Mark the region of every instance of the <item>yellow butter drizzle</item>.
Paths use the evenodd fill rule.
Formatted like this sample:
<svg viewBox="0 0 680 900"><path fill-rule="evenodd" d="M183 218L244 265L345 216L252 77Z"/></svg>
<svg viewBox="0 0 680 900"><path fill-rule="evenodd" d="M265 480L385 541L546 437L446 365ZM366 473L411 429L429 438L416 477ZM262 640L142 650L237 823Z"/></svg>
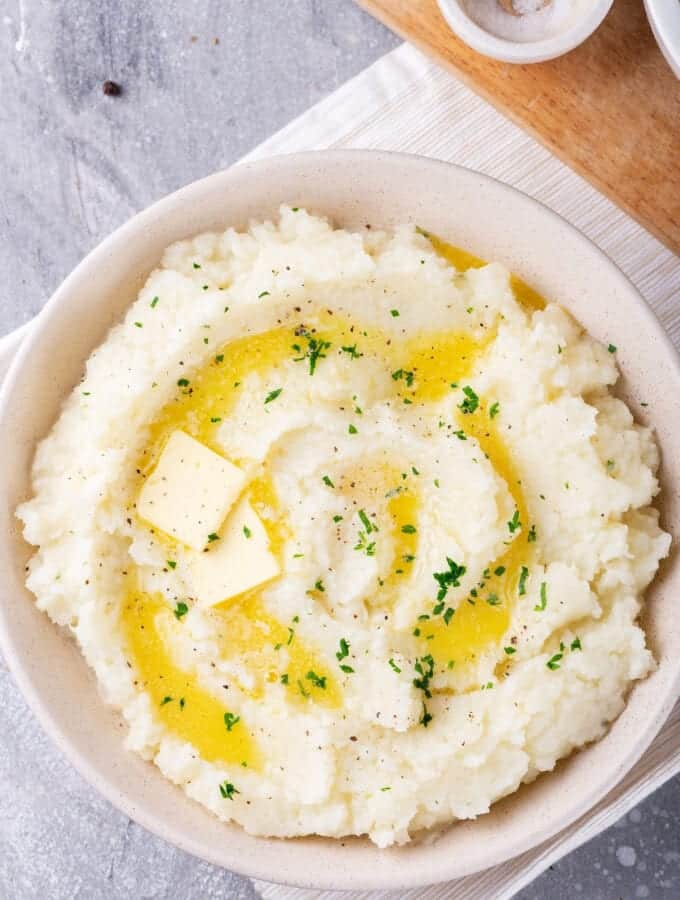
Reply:
<svg viewBox="0 0 680 900"><path fill-rule="evenodd" d="M193 745L200 756L208 762L243 765L257 769L261 766L261 758L254 740L243 721L239 721L228 730L224 720L225 713L230 712L227 706L199 685L194 674L183 671L174 662L166 641L176 624L172 613L161 599L136 590L130 590L123 601L121 621L127 645L132 657L141 686L149 695L155 716L174 734Z"/></svg>
<svg viewBox="0 0 680 900"><path fill-rule="evenodd" d="M262 698L267 685L277 681L284 684L288 697L303 703L309 701L332 709L341 705L342 695L338 682L320 653L312 644L304 640L299 633L299 622L292 620L285 625L268 613L261 600L261 593L257 588L242 595L236 602L231 601L214 608L210 614L215 624L215 637L219 644L222 658L240 663L248 673L249 681L238 685L244 692L255 699Z"/></svg>
<svg viewBox="0 0 680 900"><path fill-rule="evenodd" d="M512 609L517 599L522 566L530 567L534 557L534 545L527 540L531 528L530 513L521 486L521 480L506 445L501 437L499 424L488 416L488 407L482 404L472 415L459 415L459 424L468 436L475 439L497 473L505 482L517 510L521 528L514 533L507 528L508 547L487 567L488 575L482 579L484 587L477 587L477 597L465 597L459 604L453 617L447 626L442 619L435 618L421 630L430 654L443 663L453 660L458 665L473 662L486 648L500 640L508 629ZM497 599L498 603L489 603L488 598ZM503 569L498 576L495 571Z"/></svg>

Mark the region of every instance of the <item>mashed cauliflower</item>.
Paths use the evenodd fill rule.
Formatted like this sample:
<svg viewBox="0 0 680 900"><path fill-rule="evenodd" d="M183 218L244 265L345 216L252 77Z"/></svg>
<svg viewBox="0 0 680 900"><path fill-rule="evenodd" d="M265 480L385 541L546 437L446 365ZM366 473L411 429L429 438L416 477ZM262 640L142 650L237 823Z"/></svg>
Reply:
<svg viewBox="0 0 680 900"><path fill-rule="evenodd" d="M391 233L342 231L300 209L282 207L279 221L254 224L244 233L205 234L169 247L124 320L95 352L33 464L33 496L18 509L27 542L35 546L27 582L42 610L74 634L109 703L120 709L129 727L126 743L218 816L261 836L368 834L379 847L404 842L421 829L477 815L604 731L623 708L629 687L655 665L637 623L642 595L670 546L653 507L658 454L652 435L609 390L617 379L616 348L595 343L560 307L544 303L498 264L464 266L465 257L406 225Z"/></svg>

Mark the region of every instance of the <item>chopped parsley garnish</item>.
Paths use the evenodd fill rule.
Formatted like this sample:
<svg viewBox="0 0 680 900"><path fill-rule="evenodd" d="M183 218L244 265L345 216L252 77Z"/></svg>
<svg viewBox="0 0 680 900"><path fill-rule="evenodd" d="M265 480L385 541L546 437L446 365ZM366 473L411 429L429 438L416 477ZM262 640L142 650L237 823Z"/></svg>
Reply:
<svg viewBox="0 0 680 900"><path fill-rule="evenodd" d="M176 568L177 564L178 563L174 560L166 560L166 563L169 568L174 569Z"/></svg>
<svg viewBox="0 0 680 900"><path fill-rule="evenodd" d="M380 788L381 792L385 792L391 790L391 787L389 786L385 786Z"/></svg>
<svg viewBox="0 0 680 900"><path fill-rule="evenodd" d="M270 292L265 290L265 291L260 292L258 295L258 299L260 299L266 296L270 296Z"/></svg>
<svg viewBox="0 0 680 900"><path fill-rule="evenodd" d="M351 423L348 427L348 433L352 435L354 435L358 433L357 428L352 424Z"/></svg>
<svg viewBox="0 0 680 900"><path fill-rule="evenodd" d="M518 593L521 597L526 594L526 581L529 574L529 570L527 566L522 566L518 583Z"/></svg>
<svg viewBox="0 0 680 900"><path fill-rule="evenodd" d="M491 593L486 599L487 603L492 606L496 606L501 604L501 601L496 593Z"/></svg>
<svg viewBox="0 0 680 900"><path fill-rule="evenodd" d="M363 525L365 529L367 534L379 531L379 528L371 522L364 509L360 509L358 512L358 516Z"/></svg>
<svg viewBox="0 0 680 900"><path fill-rule="evenodd" d="M547 604L547 583L542 581L540 588L540 603L534 607L534 611L545 611Z"/></svg>
<svg viewBox="0 0 680 900"><path fill-rule="evenodd" d="M309 374L313 375L315 371L318 361L326 357L325 351L331 347L331 342L314 337L302 327L296 330L296 335L303 338L307 341L307 346L305 350L299 342L292 345L292 349L299 354L293 361L304 361L306 358L309 362Z"/></svg>
<svg viewBox="0 0 680 900"><path fill-rule="evenodd" d="M517 508L513 515L511 520L506 523L511 534L513 534L519 529L521 529L522 525L519 516L519 512Z"/></svg>
<svg viewBox="0 0 680 900"><path fill-rule="evenodd" d="M273 401L279 397L282 392L283 388L279 388L270 392L265 399L264 402L265 405Z"/></svg>
<svg viewBox="0 0 680 900"><path fill-rule="evenodd" d="M317 580L314 585L314 589L320 592L325 592L325 587L321 578L317 579Z"/></svg>
<svg viewBox="0 0 680 900"><path fill-rule="evenodd" d="M512 646L508 646L504 647L504 652L508 655L512 655L516 653L516 648Z"/></svg>
<svg viewBox="0 0 680 900"><path fill-rule="evenodd" d="M161 702L159 706L163 706L173 701L173 698L170 696L165 696Z"/></svg>
<svg viewBox="0 0 680 900"><path fill-rule="evenodd" d="M497 416L500 411L500 405L498 401L495 401L489 409L489 415L492 420Z"/></svg>
<svg viewBox="0 0 680 900"><path fill-rule="evenodd" d="M152 308L156 308L155 307L159 301L159 297L155 295L150 304L151 309Z"/></svg>
<svg viewBox="0 0 680 900"><path fill-rule="evenodd" d="M398 380L403 379L408 387L412 386L415 376L413 371L405 370L400 368L391 373L392 380Z"/></svg>
<svg viewBox="0 0 680 900"><path fill-rule="evenodd" d="M535 542L537 537L536 532L536 528L534 524L532 524L527 535L527 543L531 543Z"/></svg>
<svg viewBox="0 0 680 900"><path fill-rule="evenodd" d="M579 637L577 637L571 642L570 649L573 651L579 650L581 652L582 648L581 642Z"/></svg>
<svg viewBox="0 0 680 900"><path fill-rule="evenodd" d="M494 575L499 576L503 575L507 569L503 566L498 566L494 571Z"/></svg>
<svg viewBox="0 0 680 900"><path fill-rule="evenodd" d="M176 384L180 387L185 387L189 386L190 383L188 379L184 378L179 378Z"/></svg>
<svg viewBox="0 0 680 900"><path fill-rule="evenodd" d="M337 514L333 516L333 522L337 524L338 523L343 520L343 516L338 514Z"/></svg>
<svg viewBox="0 0 680 900"><path fill-rule="evenodd" d="M135 321L134 324L136 327L141 328L143 327L143 323L139 321Z"/></svg>
<svg viewBox="0 0 680 900"><path fill-rule="evenodd" d="M252 537L252 533L251 529L244 525L243 528L243 533L246 538L246 539L250 539Z"/></svg>
<svg viewBox="0 0 680 900"><path fill-rule="evenodd" d="M180 620L188 613L189 609L188 605L182 601L178 601L175 608L174 613L175 617Z"/></svg>
<svg viewBox="0 0 680 900"><path fill-rule="evenodd" d="M326 676L318 676L314 671L310 670L306 675L305 678L311 682L315 687L322 689L326 689Z"/></svg>
<svg viewBox="0 0 680 900"><path fill-rule="evenodd" d="M422 690L426 698L431 699L430 682L434 674L434 660L431 654L416 659L414 667L418 677L413 679L413 685L418 689Z"/></svg>
<svg viewBox="0 0 680 900"><path fill-rule="evenodd" d="M464 400L457 407L465 414L471 414L475 412L479 405L479 400L478 396L470 386L464 386L462 389L465 396Z"/></svg>
<svg viewBox="0 0 680 900"><path fill-rule="evenodd" d="M617 347L614 345L610 343L608 346L608 352L613 354L614 353L617 351Z"/></svg>
<svg viewBox="0 0 680 900"><path fill-rule="evenodd" d="M231 782L225 781L219 785L219 790L222 798L227 799L234 800L234 794L241 793Z"/></svg>
<svg viewBox="0 0 680 900"><path fill-rule="evenodd" d="M398 310L396 309L391 309L390 312L391 316L394 317L399 317L400 314Z"/></svg>
<svg viewBox="0 0 680 900"><path fill-rule="evenodd" d="M419 724L423 725L423 727L427 727L430 721L432 721L433 717L429 712L425 703L423 703L423 711L421 719L419 720Z"/></svg>
<svg viewBox="0 0 680 900"><path fill-rule="evenodd" d="M364 552L369 557L375 556L376 548L376 541L369 541L368 535L364 530L359 530L357 542L354 546L353 550Z"/></svg>
<svg viewBox="0 0 680 900"><path fill-rule="evenodd" d="M346 664L342 664L342 660L349 656L350 645L345 638L341 638L339 642L339 650L335 654L337 659L340 663L340 670L347 674L354 673L354 669L350 666Z"/></svg>
<svg viewBox="0 0 680 900"><path fill-rule="evenodd" d="M448 626L455 612L456 611L452 608L448 606L443 615L443 620L447 626Z"/></svg>
<svg viewBox="0 0 680 900"><path fill-rule="evenodd" d="M323 483L327 486L331 488L335 487L334 483L328 475L324 475L322 478Z"/></svg>
<svg viewBox="0 0 680 900"><path fill-rule="evenodd" d="M433 577L439 585L439 589L437 599L439 601L443 600L447 595L449 588L460 586L460 578L466 573L466 567L458 564L447 556L448 571L437 573L433 573Z"/></svg>
<svg viewBox="0 0 680 900"><path fill-rule="evenodd" d="M231 732L232 728L240 721L240 716L235 715L230 712L226 712L224 715L224 722L228 732Z"/></svg>
<svg viewBox="0 0 680 900"><path fill-rule="evenodd" d="M215 356L215 362L218 364L222 363L224 359L224 354L219 354Z"/></svg>
<svg viewBox="0 0 680 900"><path fill-rule="evenodd" d="M185 706L186 702L184 697L181 697L179 701L179 706L181 711L183 711Z"/></svg>
<svg viewBox="0 0 680 900"><path fill-rule="evenodd" d="M297 681L297 685L299 690L303 697L308 697L310 696L308 691L306 691L304 686L301 680L299 678Z"/></svg>
<svg viewBox="0 0 680 900"><path fill-rule="evenodd" d="M359 358L363 356L363 354L357 351L357 347L355 343L354 345L348 346L342 346L341 351L349 355L351 359L355 359Z"/></svg>
<svg viewBox="0 0 680 900"><path fill-rule="evenodd" d="M289 682L289 677L288 673L284 673L283 675L282 673L280 680L282 684L287 685Z"/></svg>
<svg viewBox="0 0 680 900"><path fill-rule="evenodd" d="M613 459L609 459L606 461L606 465L607 471L611 471L614 469L615 465L615 461Z"/></svg>
<svg viewBox="0 0 680 900"><path fill-rule="evenodd" d="M551 657L546 663L547 667L551 670L555 670L560 668L560 662L563 657L563 652L558 652Z"/></svg>
<svg viewBox="0 0 680 900"><path fill-rule="evenodd" d="M218 423L222 421L221 417L211 417L210 420L211 423Z"/></svg>
<svg viewBox="0 0 680 900"><path fill-rule="evenodd" d="M401 532L405 534L415 534L417 530L416 527L411 524L406 524L401 527Z"/></svg>
<svg viewBox="0 0 680 900"><path fill-rule="evenodd" d="M201 269L201 265L195 262L193 262L193 268L196 270Z"/></svg>
<svg viewBox="0 0 680 900"><path fill-rule="evenodd" d="M463 441L467 440L467 437L465 433L462 429L460 429L453 432L453 433L459 440Z"/></svg>
<svg viewBox="0 0 680 900"><path fill-rule="evenodd" d="M400 674L402 670L401 669L395 662L393 658L388 659L388 663L391 668L395 673Z"/></svg>
<svg viewBox="0 0 680 900"><path fill-rule="evenodd" d="M220 539L218 534L214 533L212 533L208 535L208 542L212 543L213 542L217 541Z"/></svg>

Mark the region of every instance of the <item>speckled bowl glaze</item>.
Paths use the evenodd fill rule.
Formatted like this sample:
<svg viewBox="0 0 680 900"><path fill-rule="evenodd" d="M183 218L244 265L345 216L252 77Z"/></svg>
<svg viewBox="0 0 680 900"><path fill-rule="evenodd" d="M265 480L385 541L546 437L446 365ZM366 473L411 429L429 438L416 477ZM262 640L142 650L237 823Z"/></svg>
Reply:
<svg viewBox="0 0 680 900"><path fill-rule="evenodd" d="M121 316L171 241L273 215L284 200L330 217L338 226L388 226L411 221L484 258L500 260L545 295L567 307L596 338L616 344L623 373L619 390L640 420L655 426L662 451L663 525L677 538L680 521L680 430L677 417L680 371L675 351L648 307L619 270L583 236L544 206L485 176L426 158L367 151L333 151L297 154L239 166L190 185L142 212L104 241L71 274L48 303L14 360L0 397L3 461L0 473L0 582L3 587L0 621L2 651L30 705L51 737L92 785L134 820L182 849L242 874L313 888L401 889L456 878L489 867L535 846L588 812L629 770L655 736L674 703L680 682L680 569L674 552L647 593L645 625L659 668L633 690L625 711L603 738L496 805L489 814L424 836L401 848L379 850L366 839L335 840L316 838L277 840L252 837L238 827L224 825L163 778L158 769L123 748L124 722L99 697L95 679L73 642L41 613L24 585L24 568L29 552L12 511L29 493L29 471L35 447L57 418L62 401L81 376L85 360Z"/></svg>

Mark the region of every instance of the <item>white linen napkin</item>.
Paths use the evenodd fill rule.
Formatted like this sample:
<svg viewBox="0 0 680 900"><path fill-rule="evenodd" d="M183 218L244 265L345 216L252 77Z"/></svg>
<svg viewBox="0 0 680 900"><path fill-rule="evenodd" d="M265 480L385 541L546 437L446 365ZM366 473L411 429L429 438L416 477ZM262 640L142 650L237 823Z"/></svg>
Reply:
<svg viewBox="0 0 680 900"><path fill-rule="evenodd" d="M535 141L450 75L437 67L408 44L387 55L255 149L247 159L306 149L355 147L405 151L447 160L487 173L542 201L570 221L606 252L632 280L655 311L676 346L680 349L680 260L639 225ZM319 892L258 882L254 885L265 900L388 900L507 900L561 857L601 832L680 770L680 703L644 756L616 788L587 815L539 847L490 870L445 884L399 892ZM0 340L0 379L5 371L29 324Z"/></svg>

